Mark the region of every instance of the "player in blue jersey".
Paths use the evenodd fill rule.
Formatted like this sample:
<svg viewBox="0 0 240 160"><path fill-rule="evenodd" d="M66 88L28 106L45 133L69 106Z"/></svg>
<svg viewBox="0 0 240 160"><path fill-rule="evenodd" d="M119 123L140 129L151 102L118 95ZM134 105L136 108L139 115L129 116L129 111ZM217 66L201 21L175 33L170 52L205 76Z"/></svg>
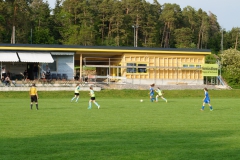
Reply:
<svg viewBox="0 0 240 160"><path fill-rule="evenodd" d="M78 102L79 97L80 85L81 84L77 83L75 88L74 95L74 96L71 100L71 102L76 98L75 102Z"/></svg>
<svg viewBox="0 0 240 160"><path fill-rule="evenodd" d="M164 101L165 99L166 104L167 102L167 98L166 100L163 96L163 93L160 89L160 87L157 87L157 90L155 90L157 93L156 98L156 102L158 102L158 97L161 97Z"/></svg>
<svg viewBox="0 0 240 160"><path fill-rule="evenodd" d="M95 100L95 94L93 90L93 88L91 85L90 90L90 94L89 92L90 97L88 109L91 109L92 105L92 101L98 108L99 110L100 106Z"/></svg>
<svg viewBox="0 0 240 160"><path fill-rule="evenodd" d="M154 83L150 85L150 92L149 93L150 97L150 101L153 102L155 100L154 95L154 88L152 88L156 85Z"/></svg>
<svg viewBox="0 0 240 160"><path fill-rule="evenodd" d="M208 93L208 89L206 88L204 88L205 96L203 100L203 104L201 110L202 111L204 111L205 104L208 104L210 108L210 111L213 111L213 109L210 103L210 98Z"/></svg>

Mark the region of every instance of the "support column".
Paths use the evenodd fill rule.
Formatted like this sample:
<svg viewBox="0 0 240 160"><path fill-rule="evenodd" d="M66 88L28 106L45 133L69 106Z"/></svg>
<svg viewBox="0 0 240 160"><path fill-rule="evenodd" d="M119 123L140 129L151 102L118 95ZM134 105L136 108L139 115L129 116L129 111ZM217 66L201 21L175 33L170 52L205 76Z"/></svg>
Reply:
<svg viewBox="0 0 240 160"><path fill-rule="evenodd" d="M82 63L82 52L80 55L80 75L79 76L81 77L79 77L81 81L83 80L82 75L82 66L83 68Z"/></svg>

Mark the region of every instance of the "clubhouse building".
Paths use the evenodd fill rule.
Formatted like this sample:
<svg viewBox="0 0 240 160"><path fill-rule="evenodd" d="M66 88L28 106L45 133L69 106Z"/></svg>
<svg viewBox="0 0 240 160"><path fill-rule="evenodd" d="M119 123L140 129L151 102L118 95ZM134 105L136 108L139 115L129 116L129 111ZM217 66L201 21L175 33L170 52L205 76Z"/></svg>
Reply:
<svg viewBox="0 0 240 160"><path fill-rule="evenodd" d="M203 78L202 67L205 63L205 56L211 54L211 50L189 49L161 48L124 47L92 46L57 45L8 44L0 44L0 63L2 69L4 67L6 72L8 72L12 80L22 80L22 73L27 70L29 79L34 81L34 66L38 65L38 74L37 79L41 78L42 72L44 72L47 64L51 72L51 79L60 79L89 81L99 83L115 83L148 84L155 83L160 85L177 84L200 85L204 83ZM86 72L86 70L92 70L92 72Z"/></svg>

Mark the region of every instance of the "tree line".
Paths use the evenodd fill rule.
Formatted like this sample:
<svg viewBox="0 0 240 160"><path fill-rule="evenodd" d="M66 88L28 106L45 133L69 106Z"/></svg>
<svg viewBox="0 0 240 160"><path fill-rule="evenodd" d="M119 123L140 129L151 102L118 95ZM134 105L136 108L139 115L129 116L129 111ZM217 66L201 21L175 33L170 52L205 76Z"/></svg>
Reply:
<svg viewBox="0 0 240 160"><path fill-rule="evenodd" d="M138 47L184 48L211 49L213 53L218 53L223 49L234 48L239 49L238 35L240 30L239 28L234 28L230 31L223 30L217 20L217 16L213 13L204 11L200 8L196 10L195 8L188 6L182 9L178 4L165 3L161 4L156 0L152 4L144 0L56 0L55 8L51 9L48 3L42 0L0 0L0 43L37 44L63 44L93 46L134 46L134 38ZM221 46L222 37L224 40Z"/></svg>

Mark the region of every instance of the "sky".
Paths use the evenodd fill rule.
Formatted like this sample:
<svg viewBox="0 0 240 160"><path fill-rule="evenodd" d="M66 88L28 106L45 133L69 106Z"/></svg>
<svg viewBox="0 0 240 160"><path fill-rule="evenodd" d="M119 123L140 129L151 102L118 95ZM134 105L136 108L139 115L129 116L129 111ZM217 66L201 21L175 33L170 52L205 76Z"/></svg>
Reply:
<svg viewBox="0 0 240 160"><path fill-rule="evenodd" d="M191 6L192 7L196 10L201 9L206 12L209 13L209 11L213 13L213 14L217 16L217 20L220 26L227 31L229 31L234 27L240 27L240 21L239 17L240 13L239 4L240 6L240 0L159 0L157 1L161 4L168 3L175 3L179 5L180 5L181 9L182 9L187 6ZM47 0L50 5L50 6L52 9L56 6L55 5L56 0ZM148 2L153 3L153 0L147 0Z"/></svg>

